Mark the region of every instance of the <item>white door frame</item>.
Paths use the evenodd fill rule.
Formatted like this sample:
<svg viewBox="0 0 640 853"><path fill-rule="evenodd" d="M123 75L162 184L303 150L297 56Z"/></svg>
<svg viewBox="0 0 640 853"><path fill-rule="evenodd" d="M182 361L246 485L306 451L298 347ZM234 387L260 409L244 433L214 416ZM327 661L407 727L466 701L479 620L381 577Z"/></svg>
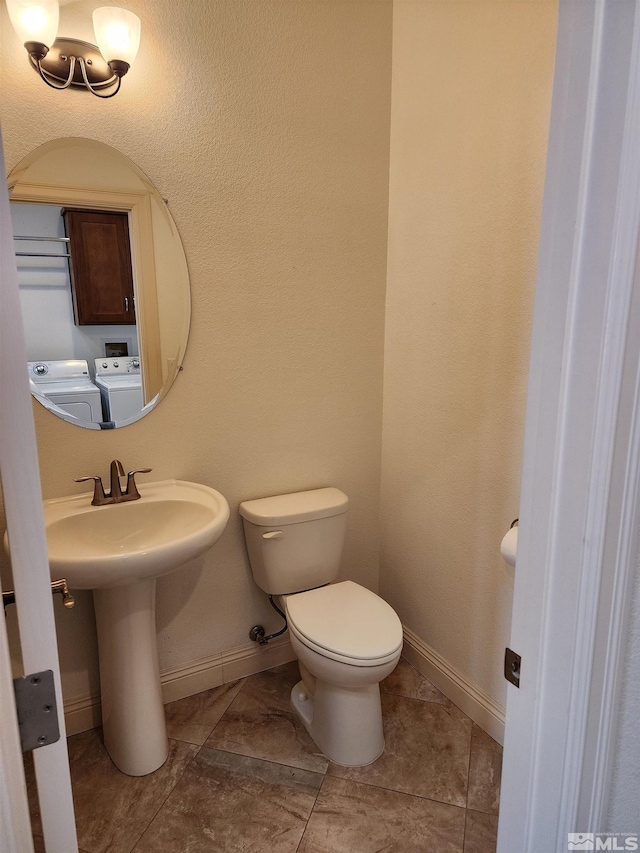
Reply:
<svg viewBox="0 0 640 853"><path fill-rule="evenodd" d="M0 850L10 853L33 853L30 819L15 705L12 701L0 701ZM12 697L13 691L12 675L5 620L0 617L0 697Z"/></svg>
<svg viewBox="0 0 640 853"><path fill-rule="evenodd" d="M633 0L560 0L559 28L534 319L524 453L511 648L522 656L520 688L509 685L498 852L503 853L566 853L568 832L604 832L608 800L628 588L636 570L638 548L634 528L640 478L640 280L637 256L640 225L640 4Z"/></svg>
<svg viewBox="0 0 640 853"><path fill-rule="evenodd" d="M27 362L22 320L7 187L0 192L0 470L11 549L11 559L23 663L26 673L53 670L60 736L57 742L33 751L43 834L47 853L75 853L77 846L57 648L34 421L26 366ZM24 844L26 795L21 756L15 754L15 717L13 684L7 685L5 635L0 631L0 666L3 670L0 723L9 727L1 746L8 751L9 761L0 791L0 817L3 821L0 838L6 829L7 846L1 849L23 853L32 851L30 839ZM0 137L0 165L5 175L2 143Z"/></svg>

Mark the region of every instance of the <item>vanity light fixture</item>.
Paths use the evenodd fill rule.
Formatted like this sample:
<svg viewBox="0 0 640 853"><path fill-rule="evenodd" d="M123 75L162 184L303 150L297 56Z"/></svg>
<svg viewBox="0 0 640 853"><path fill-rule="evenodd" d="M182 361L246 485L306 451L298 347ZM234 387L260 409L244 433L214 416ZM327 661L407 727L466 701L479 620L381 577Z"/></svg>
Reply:
<svg viewBox="0 0 640 853"><path fill-rule="evenodd" d="M11 22L29 55L32 65L47 85L56 89L65 89L71 86L85 87L96 96L104 98L113 97L120 89L121 79L128 71L136 56L139 47L141 26L139 17L125 9L111 6L96 8L93 13L93 25L98 46L76 39L65 37L56 37L59 17L59 0L6 0ZM106 89L114 89L107 94L100 93Z"/></svg>

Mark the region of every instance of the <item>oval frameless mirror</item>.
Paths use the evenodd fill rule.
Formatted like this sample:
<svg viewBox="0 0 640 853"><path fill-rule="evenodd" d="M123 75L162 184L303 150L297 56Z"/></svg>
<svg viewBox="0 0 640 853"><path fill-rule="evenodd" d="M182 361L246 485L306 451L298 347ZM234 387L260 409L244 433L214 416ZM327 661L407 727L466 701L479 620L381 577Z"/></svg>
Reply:
<svg viewBox="0 0 640 853"><path fill-rule="evenodd" d="M37 148L15 167L8 178L22 309L32 394L49 410L69 422L89 429L111 429L133 423L149 412L167 392L181 367L188 337L190 317L190 291L186 259L177 229L165 202L147 178L125 155L105 144L82 138L57 139Z"/></svg>

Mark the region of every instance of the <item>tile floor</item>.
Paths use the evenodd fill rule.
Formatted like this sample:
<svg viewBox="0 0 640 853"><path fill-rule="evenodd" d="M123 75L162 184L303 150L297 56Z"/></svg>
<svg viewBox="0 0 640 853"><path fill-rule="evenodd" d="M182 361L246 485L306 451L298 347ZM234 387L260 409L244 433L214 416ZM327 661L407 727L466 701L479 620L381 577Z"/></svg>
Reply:
<svg viewBox="0 0 640 853"><path fill-rule="evenodd" d="M495 853L502 749L403 659L393 674L381 684L387 749L374 764L360 768L346 768L333 764L320 754L289 705L289 691L299 678L296 662L167 705L170 754L166 764L151 776L136 778L119 774L103 748L98 729L69 738L72 780L81 853L356 853ZM36 852L42 851L34 787L30 782Z"/></svg>

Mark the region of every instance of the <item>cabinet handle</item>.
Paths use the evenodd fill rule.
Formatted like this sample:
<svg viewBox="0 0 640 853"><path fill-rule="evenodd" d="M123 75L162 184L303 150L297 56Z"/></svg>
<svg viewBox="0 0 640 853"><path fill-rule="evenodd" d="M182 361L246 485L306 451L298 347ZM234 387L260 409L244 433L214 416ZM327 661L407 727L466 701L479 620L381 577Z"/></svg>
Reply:
<svg viewBox="0 0 640 853"><path fill-rule="evenodd" d="M124 298L125 306L125 312L128 313L129 309L129 302L128 297L126 297Z"/></svg>

